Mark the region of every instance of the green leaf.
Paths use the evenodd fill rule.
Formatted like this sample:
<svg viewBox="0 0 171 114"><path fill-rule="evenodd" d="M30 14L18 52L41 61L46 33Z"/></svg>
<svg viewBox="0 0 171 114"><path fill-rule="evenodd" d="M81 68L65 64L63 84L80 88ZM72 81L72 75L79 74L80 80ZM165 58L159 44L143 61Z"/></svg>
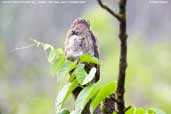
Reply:
<svg viewBox="0 0 171 114"><path fill-rule="evenodd" d="M79 114L79 111L75 110L70 113L71 114Z"/></svg>
<svg viewBox="0 0 171 114"><path fill-rule="evenodd" d="M73 62L72 63L69 69L69 72L73 70L77 67L78 61L76 60Z"/></svg>
<svg viewBox="0 0 171 114"><path fill-rule="evenodd" d="M57 73L57 69L56 65L58 64L54 63L50 65L50 72L51 76L55 76Z"/></svg>
<svg viewBox="0 0 171 114"><path fill-rule="evenodd" d="M63 54L63 50L61 49L56 49L58 50L52 49L51 49L49 54L48 57L48 62L52 63L56 60L59 60L61 56L65 56Z"/></svg>
<svg viewBox="0 0 171 114"><path fill-rule="evenodd" d="M68 61L64 64L61 74L62 75L64 76L70 73L71 71L75 69L78 63L77 60L73 62L66 60ZM75 79L76 75L74 74L71 76L70 77L68 81L69 82L71 82Z"/></svg>
<svg viewBox="0 0 171 114"><path fill-rule="evenodd" d="M70 76L68 80L68 82L71 82L75 79L76 75L74 74Z"/></svg>
<svg viewBox="0 0 171 114"><path fill-rule="evenodd" d="M69 73L70 69L73 64L73 62L67 60L66 59L64 63L61 67L61 70L59 70L59 74L58 75L62 76L62 77L67 75Z"/></svg>
<svg viewBox="0 0 171 114"><path fill-rule="evenodd" d="M82 85L84 85L90 82L90 80L91 82L94 77L96 72L96 68L94 66L90 71L88 75L87 72L86 73L84 66L86 65L82 64L78 64L80 65L77 65L77 67L74 73L72 73L76 75L76 77L77 81Z"/></svg>
<svg viewBox="0 0 171 114"><path fill-rule="evenodd" d="M59 93L56 99L55 106L56 110L56 114L57 112L58 114L61 109L64 103L67 98L72 92L76 87L78 87L79 84L78 83L75 79L72 83L69 83L64 86L60 92L59 90Z"/></svg>
<svg viewBox="0 0 171 114"><path fill-rule="evenodd" d="M77 98L75 102L75 108L78 112L78 114L82 114L81 113L85 107L86 105L90 100L97 92L98 90L98 86L99 86L97 82L96 84L90 85L84 88L80 93Z"/></svg>
<svg viewBox="0 0 171 114"><path fill-rule="evenodd" d="M151 108L147 109L148 114L167 114L162 111L162 110L154 108Z"/></svg>
<svg viewBox="0 0 171 114"><path fill-rule="evenodd" d="M57 67L56 71L59 72L60 72L63 67L64 63L65 63L66 59L65 57L61 57L58 62L57 60L55 63L57 64L56 69Z"/></svg>
<svg viewBox="0 0 171 114"><path fill-rule="evenodd" d="M96 72L96 68L94 67L92 68L91 69L88 75L86 76L81 85L85 85L91 81L92 81L95 76Z"/></svg>
<svg viewBox="0 0 171 114"><path fill-rule="evenodd" d="M61 114L70 114L69 110L65 108L64 108L58 113Z"/></svg>
<svg viewBox="0 0 171 114"><path fill-rule="evenodd" d="M145 110L144 109L140 107L140 108L137 109L135 114L145 114Z"/></svg>
<svg viewBox="0 0 171 114"><path fill-rule="evenodd" d="M68 60L63 56L61 56L59 60L51 64L50 68L51 74L51 75L55 76L53 75L58 75L62 77L67 75L69 72L75 68L77 64L75 60L74 62Z"/></svg>
<svg viewBox="0 0 171 114"><path fill-rule="evenodd" d="M125 113L126 114L135 114L136 113L136 109L135 106L131 106Z"/></svg>
<svg viewBox="0 0 171 114"><path fill-rule="evenodd" d="M74 73L76 75L76 79L81 85L87 75L87 73L84 68L85 65L83 64L79 64L76 69Z"/></svg>
<svg viewBox="0 0 171 114"><path fill-rule="evenodd" d="M86 54L82 54L80 57L80 61L83 62L88 62L92 63L99 64L99 59L93 56Z"/></svg>
<svg viewBox="0 0 171 114"><path fill-rule="evenodd" d="M59 73L63 67L64 64L66 60L66 58L62 56L63 57L59 57L61 58L57 61L56 61L50 65L50 72L52 76L59 74Z"/></svg>
<svg viewBox="0 0 171 114"><path fill-rule="evenodd" d="M117 114L115 111L111 114Z"/></svg>
<svg viewBox="0 0 171 114"><path fill-rule="evenodd" d="M103 101L106 97L111 95L112 94L116 92L116 87L117 83L115 82L111 82L103 86L92 101L90 105L90 110L92 114L101 101Z"/></svg>

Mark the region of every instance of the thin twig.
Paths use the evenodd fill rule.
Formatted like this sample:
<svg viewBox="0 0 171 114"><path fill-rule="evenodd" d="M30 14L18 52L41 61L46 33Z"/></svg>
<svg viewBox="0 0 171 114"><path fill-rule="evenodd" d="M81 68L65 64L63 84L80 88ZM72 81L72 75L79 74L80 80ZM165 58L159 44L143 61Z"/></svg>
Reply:
<svg viewBox="0 0 171 114"><path fill-rule="evenodd" d="M34 44L29 44L31 45L24 46L17 48L11 50L10 53L12 53L18 50L22 50L30 48L36 46L35 42Z"/></svg>
<svg viewBox="0 0 171 114"><path fill-rule="evenodd" d="M124 112L128 111L131 107L132 106L128 106L128 107L124 109Z"/></svg>
<svg viewBox="0 0 171 114"><path fill-rule="evenodd" d="M97 0L99 4L103 9L107 10L107 12L108 12L120 21L120 19L121 19L119 14L116 13L106 5L100 0Z"/></svg>

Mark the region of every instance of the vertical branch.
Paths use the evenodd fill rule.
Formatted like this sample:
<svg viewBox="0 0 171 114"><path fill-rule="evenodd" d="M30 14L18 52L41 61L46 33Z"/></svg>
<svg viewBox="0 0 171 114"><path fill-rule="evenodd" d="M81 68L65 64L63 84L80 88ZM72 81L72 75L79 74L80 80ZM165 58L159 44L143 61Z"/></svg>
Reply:
<svg viewBox="0 0 171 114"><path fill-rule="evenodd" d="M100 6L104 9L119 21L119 31L120 47L120 54L119 69L118 82L116 94L116 101L118 102L115 102L117 107L116 108L117 114L124 114L125 112L125 104L124 100L125 86L125 80L127 64L127 38L126 23L127 19L126 21L126 6L127 0L120 0L119 3L119 12L118 14L116 13L108 7L107 6L103 4L101 0L97 0Z"/></svg>
<svg viewBox="0 0 171 114"><path fill-rule="evenodd" d="M117 108L118 114L124 114L125 106L124 97L125 89L124 85L125 87L125 80L127 64L127 39L128 35L127 37L126 26L126 1L128 0L120 0L119 5L119 15L121 16L120 23L119 31L120 47L120 56L119 71L118 82L117 89L116 98L118 102L117 103Z"/></svg>

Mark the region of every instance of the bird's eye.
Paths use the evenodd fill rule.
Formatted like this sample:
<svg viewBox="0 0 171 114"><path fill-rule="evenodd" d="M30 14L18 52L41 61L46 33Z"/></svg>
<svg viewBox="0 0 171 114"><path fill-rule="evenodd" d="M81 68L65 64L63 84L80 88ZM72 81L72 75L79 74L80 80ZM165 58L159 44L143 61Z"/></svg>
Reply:
<svg viewBox="0 0 171 114"><path fill-rule="evenodd" d="M76 31L72 30L72 34L75 34L75 32Z"/></svg>
<svg viewBox="0 0 171 114"><path fill-rule="evenodd" d="M74 35L78 35L78 32L74 30L72 30L72 34Z"/></svg>
<svg viewBox="0 0 171 114"><path fill-rule="evenodd" d="M82 40L86 39L84 38L86 37L82 37Z"/></svg>

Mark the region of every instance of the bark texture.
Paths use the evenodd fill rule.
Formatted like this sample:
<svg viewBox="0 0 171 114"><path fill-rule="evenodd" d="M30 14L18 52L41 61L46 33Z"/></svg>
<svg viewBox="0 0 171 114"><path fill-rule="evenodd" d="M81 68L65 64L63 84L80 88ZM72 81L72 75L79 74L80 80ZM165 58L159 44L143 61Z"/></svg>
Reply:
<svg viewBox="0 0 171 114"><path fill-rule="evenodd" d="M127 23L126 12L126 8L127 0L119 0L119 13L116 13L106 5L100 0L97 0L100 6L113 16L115 18L119 21L119 31L120 47L120 53L119 68L118 81L116 94L114 100L115 98L116 109L114 110L118 113L116 114L124 114L126 109L128 109L125 106L124 96L125 92L125 79L126 75L127 61L127 30L127 26L126 28ZM112 105L110 109L111 110L113 110ZM109 103L107 103L106 105L107 107ZM104 113L106 113L105 110ZM112 100L111 98L110 100Z"/></svg>

